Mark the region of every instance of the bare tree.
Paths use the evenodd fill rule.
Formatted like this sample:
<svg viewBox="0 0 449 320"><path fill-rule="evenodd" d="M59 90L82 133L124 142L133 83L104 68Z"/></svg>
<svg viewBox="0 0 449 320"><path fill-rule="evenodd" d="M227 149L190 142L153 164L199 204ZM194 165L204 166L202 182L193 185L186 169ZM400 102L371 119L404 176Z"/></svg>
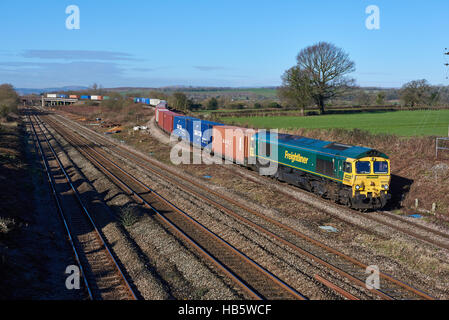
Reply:
<svg viewBox="0 0 449 320"><path fill-rule="evenodd" d="M356 103L361 106L367 106L371 104L371 97L368 93L367 94L363 88L360 88L358 92L356 93L355 100Z"/></svg>
<svg viewBox="0 0 449 320"><path fill-rule="evenodd" d="M0 117L7 117L7 115L11 112L17 112L17 108L19 101L19 97L11 84L3 84L1 85L0 86Z"/></svg>
<svg viewBox="0 0 449 320"><path fill-rule="evenodd" d="M311 104L312 100L310 93L311 92L310 81L305 72L302 72L298 66L295 66L287 70L286 70L282 77L282 86L278 90L278 97L289 105L295 106L301 109L301 114L304 115L305 109L307 106Z"/></svg>
<svg viewBox="0 0 449 320"><path fill-rule="evenodd" d="M410 106L410 107L426 105L427 104L431 105L436 103L439 98L439 92L437 88L434 88L424 79L418 80L411 81L403 85L401 89L400 96L405 106Z"/></svg>
<svg viewBox="0 0 449 320"><path fill-rule="evenodd" d="M97 83L94 83L91 88L92 88L92 89L95 95L97 93L98 85Z"/></svg>
<svg viewBox="0 0 449 320"><path fill-rule="evenodd" d="M386 94L383 92L379 92L376 96L376 104L379 105L384 105L385 103Z"/></svg>
<svg viewBox="0 0 449 320"><path fill-rule="evenodd" d="M217 110L219 105L218 101L215 97L211 97L210 100L209 98L206 104L206 109L209 110Z"/></svg>
<svg viewBox="0 0 449 320"><path fill-rule="evenodd" d="M349 55L341 49L330 43L324 42L319 42L300 51L297 57L297 66L301 72L305 74L309 81L310 88L309 93L311 97L319 107L321 114L325 113L325 104L328 99L333 98L340 94L347 88L354 85L355 80L346 77L347 74L355 71L355 63L349 59Z"/></svg>
<svg viewBox="0 0 449 320"><path fill-rule="evenodd" d="M182 92L174 92L173 95L168 98L168 102L170 106L174 107L174 108L182 111L189 110L192 104L192 101L188 99L186 95Z"/></svg>

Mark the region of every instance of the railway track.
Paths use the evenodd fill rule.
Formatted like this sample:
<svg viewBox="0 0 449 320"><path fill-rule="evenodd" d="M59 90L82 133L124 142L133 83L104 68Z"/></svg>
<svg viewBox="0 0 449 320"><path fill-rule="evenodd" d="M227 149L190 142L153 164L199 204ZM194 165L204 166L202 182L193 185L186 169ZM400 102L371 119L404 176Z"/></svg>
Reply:
<svg viewBox="0 0 449 320"><path fill-rule="evenodd" d="M352 209L340 205L294 186L283 186L295 192L307 194L307 196L316 199L317 202L324 202L327 206L331 206L340 210L347 210L351 215L355 215L372 221L381 224L411 237L440 248L449 250L449 231L448 229L444 232L420 224L412 221L404 217L385 211L380 211L365 213ZM249 179L257 184L261 184L260 178L266 181L273 182L268 177L263 177L252 171L248 170L247 174L244 178ZM305 202L294 197L284 190L279 188L276 190L296 202ZM243 174L233 166L233 168L225 167L225 169L233 172L239 175ZM329 214L346 223L349 222L334 214L327 212ZM394 223L395 221L408 226L408 228ZM408 230L411 228L416 230ZM365 229L363 226L361 229Z"/></svg>
<svg viewBox="0 0 449 320"><path fill-rule="evenodd" d="M399 216L386 211L364 212L341 206L329 200L326 200L314 194L308 193L308 196L315 198L318 201L326 201L326 205L331 206L340 210L347 210L351 215L355 215L383 225L414 238L430 244L439 248L449 250L449 234L411 221L404 217ZM284 195L297 202L302 202L287 192L278 189L279 192ZM296 187L290 186L284 186L294 192L306 192ZM247 173L252 176L251 181L259 183L258 178L252 171ZM394 224L392 220L397 221L410 227L415 229L415 231L409 230L407 227ZM336 218L345 222L346 221L337 216L330 213L332 215ZM440 240L436 240L435 238L440 238Z"/></svg>
<svg viewBox="0 0 449 320"><path fill-rule="evenodd" d="M54 130L60 134L87 159L112 180L117 185L140 204L154 211L156 219L171 229L176 234L196 250L205 258L212 263L234 282L250 297L257 299L307 299L303 295L253 260L214 233L146 185L124 170L106 156L97 152L62 127L46 119L46 121Z"/></svg>
<svg viewBox="0 0 449 320"><path fill-rule="evenodd" d="M445 239L449 241L449 232L447 233L422 225L419 224L412 221L408 220L410 218L407 218L400 216L394 214L387 211L377 211L376 213L384 216L401 222L411 226L418 229L425 231ZM433 244L449 250L449 245L445 244L441 244L434 242L430 242ZM421 239L425 241L430 241L427 239Z"/></svg>
<svg viewBox="0 0 449 320"><path fill-rule="evenodd" d="M164 178L177 185L182 189L191 193L194 192L196 197L217 207L224 212L279 241L281 243L291 248L301 255L309 258L356 285L364 289L366 288L365 282L361 280L366 278L365 270L368 266L301 233L291 228L261 214L258 212L232 199L193 181L188 181L188 186L179 181L187 182L186 178L173 171L168 172L176 178L174 179L164 174ZM410 299L415 298L428 299L432 299L432 297L384 273L379 273L380 277L385 281L381 290L371 289L370 292L382 299ZM119 145L114 146L112 142L100 136L107 144L109 149L121 154L120 156L131 160L139 166L144 169L160 175L162 170L167 173L167 168L162 168L157 162L127 149L122 151ZM265 222L265 226L260 223L256 223L236 213L228 207L213 199L193 190L192 185L218 198L235 207L238 207L252 214ZM329 286L330 281L320 281L315 277L318 281L337 292L346 298L353 297L349 294L343 294L344 290L340 288L340 292L335 289L336 285ZM274 226L280 228L289 235L285 235L281 236L269 230ZM333 255L333 262L337 256L338 263L333 264L326 261L330 259L329 255ZM84 139L91 144L98 144L91 138L89 141L84 135ZM92 134L88 129L78 126L86 133Z"/></svg>
<svg viewBox="0 0 449 320"><path fill-rule="evenodd" d="M32 118L28 115L29 124L35 144L41 156L56 205L82 277L84 286L90 300L137 300L137 296L131 287L119 265L109 248L103 236L95 224L92 214L87 208L73 184L67 172L42 127L37 120ZM40 141L45 141L44 147Z"/></svg>

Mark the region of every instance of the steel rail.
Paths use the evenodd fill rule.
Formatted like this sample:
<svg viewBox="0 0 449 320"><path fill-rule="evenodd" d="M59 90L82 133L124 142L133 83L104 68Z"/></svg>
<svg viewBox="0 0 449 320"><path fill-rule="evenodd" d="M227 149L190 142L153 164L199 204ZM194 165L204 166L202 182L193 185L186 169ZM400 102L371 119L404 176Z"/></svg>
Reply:
<svg viewBox="0 0 449 320"><path fill-rule="evenodd" d="M416 233L400 227L388 222L382 220L370 215L364 215L360 212L356 210L345 208L346 209L351 210L352 213L371 220L382 224L399 231L405 234L430 244L449 250L449 245L441 242L430 239L430 238ZM393 219L399 220L410 225L414 227L444 238L449 240L449 235L437 230L411 222L406 220L401 217L397 217L387 212L383 211L375 211L379 214L386 216L388 216ZM280 190L281 193L291 198L295 201L301 201L297 199L285 192ZM308 195L313 196L318 200L322 202L323 198L319 197L312 193L308 193ZM87 129L75 122L74 121L75 124L84 129ZM335 202L330 202L331 205L338 206ZM102 137L105 141L112 142L107 140L103 137ZM295 191L301 191L303 190L298 190L295 187ZM141 156L136 154L136 156L142 157ZM56 116L61 117L60 114ZM97 134L96 132L93 133Z"/></svg>
<svg viewBox="0 0 449 320"><path fill-rule="evenodd" d="M63 173L68 184L69 184L80 207L94 229L98 238L101 242L102 245L108 254L107 256L110 258L120 276L120 277L133 300L138 300L137 296L132 289L131 286L126 278L117 261L114 257L106 241L97 226L94 220L84 204L80 196L78 191L73 184L64 167L47 137L44 131L41 127L41 123L37 120L36 120L41 130L41 132L54 157L57 161L60 168Z"/></svg>
<svg viewBox="0 0 449 320"><path fill-rule="evenodd" d="M412 221L410 221L405 218L404 217L393 214L391 212L385 211L376 211L376 213L386 216L395 220L397 220L405 223L412 226L423 230L427 232L432 233L436 235L449 240L449 233L445 233L441 231L430 228L430 227L418 224ZM449 246L445 246L445 248L449 249ZM436 243L431 243L434 244Z"/></svg>
<svg viewBox="0 0 449 320"><path fill-rule="evenodd" d="M136 178L129 174L109 159L100 154L89 146L85 144L82 144L87 148L111 164L118 170L129 178L138 183L142 187L156 196L160 200L164 202L176 211L180 213L190 220L203 230L211 235L234 251L245 260L270 278L276 283L288 291L298 299L304 299L305 297L273 274L242 253L237 249L231 245L186 213L177 207L168 200L163 197ZM173 227L177 228L179 232L185 233L158 211L155 207L150 204L121 180L117 177L94 158L89 155L91 161L96 162L101 167L106 170L111 174L115 176L114 180L119 182L123 186L133 195L139 199L141 203L146 205L155 212L164 220L171 223ZM206 250L202 249L209 255Z"/></svg>
<svg viewBox="0 0 449 320"><path fill-rule="evenodd" d="M343 207L344 210L349 210L353 214L358 216L381 224L391 228L404 234L427 243L443 249L449 250L449 245L432 239L427 236L425 236L396 225L387 221L382 220L374 215L364 214L357 210L348 208L344 206ZM381 215L387 216L393 219L399 220L410 225L414 227L435 235L449 240L449 235L443 233L443 232L424 226L419 225L410 221L404 220L403 218L395 216L390 213L383 211L375 211L376 214ZM289 186L285 186L295 192L305 192L309 196L314 197L318 201L326 201L325 203L341 210L342 206L332 201L327 201L317 195L303 190L301 188L297 188ZM297 202L304 202L297 199L286 192L281 190L277 190L281 193ZM346 220L342 219L334 214L328 213L338 219L347 223L349 223ZM254 176L251 180L260 184Z"/></svg>
<svg viewBox="0 0 449 320"><path fill-rule="evenodd" d="M188 190L183 186L174 180L166 176L162 176L163 178L168 179L173 183L185 190L195 195L201 199L211 203L235 218L266 234L271 237L272 237L301 254L306 256L346 278L361 287L366 289L365 281L364 282L351 275L339 268L327 262L310 252L302 248L291 242L286 240L263 227L255 223L250 220L239 215L221 204L198 193L193 190ZM367 289L385 300L391 300L394 298L378 289ZM161 174L145 165L145 169L149 169L159 175ZM95 150L91 150L98 155L104 158L104 156ZM91 148L86 143L84 147ZM145 187L145 186L142 182L142 186Z"/></svg>
<svg viewBox="0 0 449 320"><path fill-rule="evenodd" d="M31 118L28 114L29 123L31 124L31 128L34 134L33 136L36 140L38 147L47 176L49 184L52 190L52 194L56 203L60 217L63 223L66 232L68 237L68 240L71 246L76 260L79 267L84 284L89 296L89 299L93 300L92 292L79 257L79 255L73 241L73 238L71 232L64 214L64 211L60 202L55 186L55 182L51 174L47 159L44 153L36 131L34 125L31 120Z"/></svg>
<svg viewBox="0 0 449 320"><path fill-rule="evenodd" d="M139 200L141 205L144 205L154 211L157 215L160 218L197 249L210 260L211 260L232 279L249 292L252 297L259 299L265 298L248 285L237 275L231 270L223 264L216 258L211 255L199 244L187 234L161 213L152 205L143 198L121 179L104 166L98 160L79 146L80 143L84 147L102 158L113 166L123 174L146 190L153 194L160 200L182 215L194 224L212 237L220 242L234 252L241 258L264 274L286 291L297 299L304 300L307 298L273 274L213 232L176 206L139 180L126 172L119 166L109 159L100 154L85 143L75 141L66 135L63 137L74 147L116 182L131 195ZM56 129L53 122L53 128L61 134L60 130Z"/></svg>
<svg viewBox="0 0 449 320"><path fill-rule="evenodd" d="M360 300L360 299L341 288L317 274L313 277L318 281L322 283L322 284L338 293L344 297L350 300Z"/></svg>
<svg viewBox="0 0 449 320"><path fill-rule="evenodd" d="M254 214L263 219L299 237L320 247L325 250L330 252L362 268L366 269L368 266L359 261L336 250L298 231L275 220L260 214L260 213L238 202L215 191L193 181L187 181L191 184L239 207L244 210ZM423 292L385 273L381 272L378 274L383 278L406 290L426 299L432 300L434 298ZM330 264L308 252L304 250L302 253L307 255L311 254L310 258L319 259L320 263L361 286L366 287L365 283ZM263 228L246 219L237 215L219 203L205 197L192 190L188 190L189 192L194 193L201 198L209 201L213 201L217 206L241 220L245 219L245 222L250 224L256 228ZM143 158L143 156L129 150L126 150L128 158L130 153L131 154L140 159L150 162L161 169L169 172L173 175L185 181L185 178L172 170L164 168L150 159ZM377 289L368 289L384 299L392 299L392 297L385 293ZM270 234L290 247L294 246L298 248L297 246L283 239L267 230ZM142 163L138 165L161 176L160 172L157 171ZM181 184L173 179L170 180L182 188ZM110 143L112 142L100 136L105 141ZM95 141L91 140L90 141L98 145ZM165 179L171 179L164 175ZM87 129L79 125L82 128L87 131ZM117 145L118 149L121 147Z"/></svg>

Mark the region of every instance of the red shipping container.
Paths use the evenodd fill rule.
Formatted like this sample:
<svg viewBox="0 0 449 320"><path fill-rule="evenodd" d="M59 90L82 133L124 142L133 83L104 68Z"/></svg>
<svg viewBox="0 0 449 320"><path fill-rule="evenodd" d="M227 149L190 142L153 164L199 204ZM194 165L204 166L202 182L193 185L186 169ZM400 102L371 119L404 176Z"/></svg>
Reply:
<svg viewBox="0 0 449 320"><path fill-rule="evenodd" d="M162 115L162 129L168 133L171 133L173 130L173 124L174 116L180 116L181 114L169 111L165 111L167 112L161 112L160 115Z"/></svg>
<svg viewBox="0 0 449 320"><path fill-rule="evenodd" d="M166 110L162 110L158 112L158 118L157 122L159 127L162 129L163 125L162 127L163 121L163 113L168 112L170 111L167 108Z"/></svg>
<svg viewBox="0 0 449 320"><path fill-rule="evenodd" d="M230 160L239 164L247 164L247 161L250 155L250 149L251 137L256 133L256 129L251 129L232 126L213 126L212 151L216 154L221 156L226 159Z"/></svg>
<svg viewBox="0 0 449 320"><path fill-rule="evenodd" d="M167 109L163 108L156 108L156 121L159 125L159 117L160 117L159 115L161 111L168 111Z"/></svg>
<svg viewBox="0 0 449 320"><path fill-rule="evenodd" d="M69 95L69 98L72 99L78 99L78 96L76 95Z"/></svg>

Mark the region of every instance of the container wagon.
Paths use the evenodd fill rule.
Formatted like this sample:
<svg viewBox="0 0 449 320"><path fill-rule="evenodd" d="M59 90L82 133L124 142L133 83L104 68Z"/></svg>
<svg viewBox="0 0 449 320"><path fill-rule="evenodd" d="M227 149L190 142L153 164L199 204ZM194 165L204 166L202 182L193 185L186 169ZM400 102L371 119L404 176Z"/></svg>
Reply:
<svg viewBox="0 0 449 320"><path fill-rule="evenodd" d="M190 119L186 120L193 123L192 131L193 131L192 143L200 147L205 148L211 150L212 136L213 126L223 126L223 124L215 122L204 120L196 119L192 120Z"/></svg>
<svg viewBox="0 0 449 320"><path fill-rule="evenodd" d="M168 111L167 109L163 108L156 108L156 113L155 118L156 116L156 121L159 125L160 112L163 112Z"/></svg>
<svg viewBox="0 0 449 320"><path fill-rule="evenodd" d="M156 104L156 108L166 108L167 106L167 102L163 101L161 101L157 106Z"/></svg>
<svg viewBox="0 0 449 320"><path fill-rule="evenodd" d="M212 150L216 156L218 155L225 159L245 166L249 164L251 139L256 132L256 130L252 129L223 125L221 126L213 126L212 141Z"/></svg>
<svg viewBox="0 0 449 320"><path fill-rule="evenodd" d="M192 117L180 115L181 116L175 116L174 119L173 129L173 133L179 137L183 140L190 142L192 141L193 133L193 121L198 119Z"/></svg>
<svg viewBox="0 0 449 320"><path fill-rule="evenodd" d="M166 110L168 111L162 112L161 111L160 116L162 115L162 120L161 117L159 119L162 123L162 129L166 132L170 134L173 130L173 122L174 116L178 116L182 115L171 111Z"/></svg>
<svg viewBox="0 0 449 320"><path fill-rule="evenodd" d="M153 106L157 106L161 101L160 99L150 99L150 103L149 104Z"/></svg>

